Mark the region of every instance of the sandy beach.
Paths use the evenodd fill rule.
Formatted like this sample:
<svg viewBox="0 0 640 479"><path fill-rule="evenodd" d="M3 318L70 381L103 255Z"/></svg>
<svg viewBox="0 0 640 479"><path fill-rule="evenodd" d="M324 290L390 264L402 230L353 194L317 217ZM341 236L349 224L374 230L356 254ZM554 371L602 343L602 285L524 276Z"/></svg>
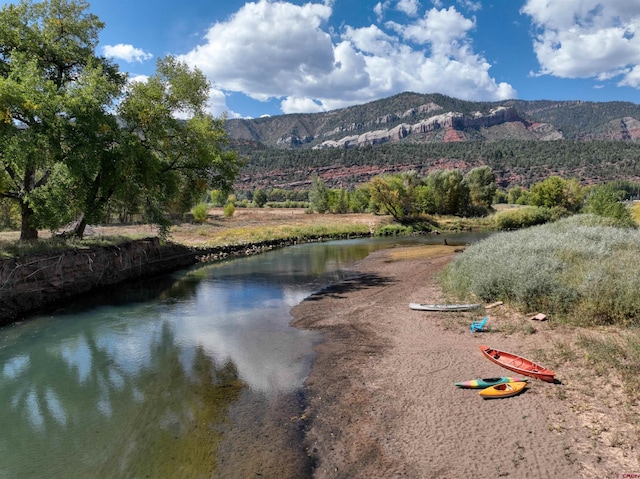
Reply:
<svg viewBox="0 0 640 479"><path fill-rule="evenodd" d="M547 322L537 322L535 335L504 326L511 321L530 321L508 312L504 306L482 311L458 313L435 313L410 310L409 302L433 303L447 302L433 278L456 253L452 249L420 257L397 250L378 251L355 266L356 277L311 296L293 309L293 326L325 332L325 341L317 347L317 357L306 385L308 392L306 448L314 461L314 479L403 478L569 478L640 477L636 438L625 437L624 420L609 403L610 417L597 416L599 396L588 398L572 380L571 370L552 358L553 344L566 333ZM556 371L557 385L531 378L524 393L510 398L483 401L476 390L455 388L454 382L483 377L514 375L482 357L479 344L519 353ZM606 433L592 434L596 416L624 439L619 444L607 443ZM471 333L468 325L486 315L491 332Z"/></svg>

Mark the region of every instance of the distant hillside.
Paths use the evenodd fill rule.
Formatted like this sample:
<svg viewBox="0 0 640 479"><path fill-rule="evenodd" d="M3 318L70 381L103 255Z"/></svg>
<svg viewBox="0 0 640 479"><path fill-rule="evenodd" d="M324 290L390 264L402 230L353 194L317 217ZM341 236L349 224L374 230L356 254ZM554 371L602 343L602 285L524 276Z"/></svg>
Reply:
<svg viewBox="0 0 640 479"><path fill-rule="evenodd" d="M235 147L248 161L237 187L241 189L270 186L285 188L305 188L314 172L330 184L351 187L381 173L415 169L425 174L433 168L452 167L467 169L483 164L492 166L505 186L515 183L525 185L551 174L574 175L588 183L620 178L638 179L640 172L636 171L640 158L640 105L626 102L538 101L511 100L498 102L469 102L437 94L404 93L389 98L325 113L284 115L249 120L237 119L227 120L226 127Z"/></svg>

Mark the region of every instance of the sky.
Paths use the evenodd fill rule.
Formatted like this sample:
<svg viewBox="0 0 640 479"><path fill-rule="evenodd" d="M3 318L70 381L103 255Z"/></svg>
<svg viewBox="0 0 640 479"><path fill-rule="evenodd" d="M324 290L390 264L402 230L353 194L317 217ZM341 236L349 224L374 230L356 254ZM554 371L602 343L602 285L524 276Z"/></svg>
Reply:
<svg viewBox="0 0 640 479"><path fill-rule="evenodd" d="M229 118L256 118L267 115L319 112L360 104L404 92L439 93L465 100L496 101L515 98L529 100L640 101L640 0L258 0L89 0L90 8L105 24L96 53L112 58L133 79L143 79L154 72L157 59L170 54L205 73L212 85L210 111L216 116L224 114ZM16 0L0 0L2 5Z"/></svg>

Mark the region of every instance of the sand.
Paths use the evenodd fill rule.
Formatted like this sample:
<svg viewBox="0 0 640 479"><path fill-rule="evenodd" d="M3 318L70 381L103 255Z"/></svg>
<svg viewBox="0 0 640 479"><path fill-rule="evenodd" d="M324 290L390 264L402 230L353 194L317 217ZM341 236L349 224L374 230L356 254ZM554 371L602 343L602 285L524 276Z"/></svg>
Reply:
<svg viewBox="0 0 640 479"><path fill-rule="evenodd" d="M317 357L306 383L308 393L306 447L314 462L313 478L499 478L528 478L621 477L625 474L640 474L637 450L616 461L615 454L620 451L597 453L605 446L590 438L566 391L568 382L563 368L540 360L560 333L547 322L536 322L537 334L525 334L503 327L497 329L494 321L508 321L496 313L502 306L479 312L435 313L409 310L409 302L433 303L446 302L433 277L456 254L452 251L433 257L403 259L401 252L387 250L374 253L354 267L355 277L311 296L293 309L293 326L325 332L325 340L317 348ZM479 349L480 344L519 353L556 370L557 385L531 378L527 391L513 398L483 400L476 390L455 388L454 382L476 378L510 375L508 371L483 358ZM469 324L489 315L488 325L503 332L470 333Z"/></svg>

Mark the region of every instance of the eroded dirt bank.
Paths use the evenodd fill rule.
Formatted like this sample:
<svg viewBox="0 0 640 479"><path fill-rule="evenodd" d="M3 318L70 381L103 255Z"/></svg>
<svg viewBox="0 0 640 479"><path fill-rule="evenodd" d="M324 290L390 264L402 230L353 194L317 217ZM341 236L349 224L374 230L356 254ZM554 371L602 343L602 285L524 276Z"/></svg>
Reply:
<svg viewBox="0 0 640 479"><path fill-rule="evenodd" d="M64 250L53 254L33 255L2 260L0 264L0 324L5 324L27 315L62 302L83 293L121 283L163 274L188 266L196 262L196 254L190 248L170 243L161 245L157 238L148 238L111 246Z"/></svg>

